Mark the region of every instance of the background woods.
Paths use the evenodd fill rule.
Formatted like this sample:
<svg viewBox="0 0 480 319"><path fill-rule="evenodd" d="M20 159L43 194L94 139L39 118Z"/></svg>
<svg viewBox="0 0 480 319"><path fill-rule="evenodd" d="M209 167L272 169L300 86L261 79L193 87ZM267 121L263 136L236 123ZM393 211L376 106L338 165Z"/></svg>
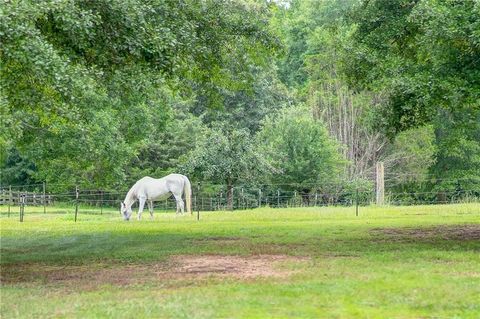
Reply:
<svg viewBox="0 0 480 319"><path fill-rule="evenodd" d="M380 1L300 1L278 2L248 1L65 1L5 1L0 12L1 71L0 183L5 186L48 182L53 192L68 189L75 185L108 190L123 189L143 175L161 176L171 172L183 172L205 185L226 185L227 206L233 206L233 186L238 185L283 184L286 190L310 193L323 189L350 189L352 184L373 187L376 161L384 161L387 186L398 191L478 191L480 171L480 5L474 1Z"/></svg>

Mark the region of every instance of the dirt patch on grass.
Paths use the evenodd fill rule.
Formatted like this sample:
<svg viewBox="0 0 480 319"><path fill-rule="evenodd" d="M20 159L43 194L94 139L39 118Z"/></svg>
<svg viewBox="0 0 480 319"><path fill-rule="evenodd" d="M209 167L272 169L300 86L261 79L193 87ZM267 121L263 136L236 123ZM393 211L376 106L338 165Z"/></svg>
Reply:
<svg viewBox="0 0 480 319"><path fill-rule="evenodd" d="M386 237L390 239L403 240L438 240L438 239L463 241L470 240L480 240L480 224L467 224L463 225L442 225L431 227L422 227L414 228L410 227L400 228L376 228L371 230L372 235Z"/></svg>
<svg viewBox="0 0 480 319"><path fill-rule="evenodd" d="M171 283L182 281L196 282L212 277L227 277L239 279L252 279L262 277L268 277L283 278L295 273L295 269L286 265L290 263L299 263L307 261L307 257L295 257L283 255L230 256L208 255L195 256L188 255L184 256L174 256L163 262L144 264L120 265L97 265L93 268L86 266L54 266L34 264L26 265L11 265L2 267L1 284L29 284L36 285L41 284L67 286L76 289L94 289L101 285L114 285L118 286L131 285Z"/></svg>
<svg viewBox="0 0 480 319"><path fill-rule="evenodd" d="M246 257L238 256L228 256L209 255L205 256L179 256L172 258L178 267L174 274L181 275L191 274L202 275L212 275L231 276L244 279L248 278L263 277L286 277L294 273L294 270L281 268L280 265L286 262L302 262L308 259L305 257L294 257L283 255L259 255Z"/></svg>

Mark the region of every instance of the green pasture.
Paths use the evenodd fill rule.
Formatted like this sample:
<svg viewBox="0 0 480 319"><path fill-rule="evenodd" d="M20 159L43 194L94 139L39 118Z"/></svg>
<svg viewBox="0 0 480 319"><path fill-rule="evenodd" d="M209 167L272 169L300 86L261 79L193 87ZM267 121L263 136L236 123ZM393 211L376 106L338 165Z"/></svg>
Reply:
<svg viewBox="0 0 480 319"><path fill-rule="evenodd" d="M198 222L195 216L175 217L173 213L156 212L153 222L145 212L142 220L122 221L117 211L81 208L76 224L71 206L48 208L46 215L41 207L27 207L23 224L18 221L18 207L13 207L11 216L7 217L6 206L1 207L1 318L480 318L480 203L398 207L360 207L358 218L353 207L293 208L278 209L264 208L245 211L223 212L202 212ZM234 257L247 261L265 258L269 273L251 276L215 268L182 270L175 258L212 258L217 256ZM280 259L268 265L269 256L276 256Z"/></svg>

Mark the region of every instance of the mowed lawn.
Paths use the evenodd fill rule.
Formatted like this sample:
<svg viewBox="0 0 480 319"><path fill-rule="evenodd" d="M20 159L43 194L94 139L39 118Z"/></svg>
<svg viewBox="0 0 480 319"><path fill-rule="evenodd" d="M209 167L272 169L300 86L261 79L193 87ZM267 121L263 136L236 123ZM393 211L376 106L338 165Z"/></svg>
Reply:
<svg viewBox="0 0 480 319"><path fill-rule="evenodd" d="M74 224L72 208L52 210L45 215L41 213L28 214L33 208L27 206L24 224L18 221L18 215L6 217L6 207L2 207L1 228L1 318L8 318L340 318L480 318L480 203L466 204L399 207L361 207L357 218L354 208L332 208L257 209L246 211L202 213L200 222L193 216L174 217L174 214L156 213L153 222L146 213L142 221L123 222L118 213L97 214L81 211L78 222Z"/></svg>

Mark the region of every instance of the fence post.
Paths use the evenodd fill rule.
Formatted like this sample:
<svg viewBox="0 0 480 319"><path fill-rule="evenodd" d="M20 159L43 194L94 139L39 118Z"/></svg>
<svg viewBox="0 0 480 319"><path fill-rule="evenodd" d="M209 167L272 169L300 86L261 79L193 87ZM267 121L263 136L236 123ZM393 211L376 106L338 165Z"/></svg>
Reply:
<svg viewBox="0 0 480 319"><path fill-rule="evenodd" d="M25 194L21 194L20 197L20 222L23 222L24 216L25 197Z"/></svg>
<svg viewBox="0 0 480 319"><path fill-rule="evenodd" d="M8 212L8 217L10 217L11 203L12 205L13 200L11 186L10 184L9 189L9 197Z"/></svg>
<svg viewBox="0 0 480 319"><path fill-rule="evenodd" d="M314 205L316 208L318 201L318 194L316 191L315 196L315 200Z"/></svg>
<svg viewBox="0 0 480 319"><path fill-rule="evenodd" d="M200 215L200 206L197 205L197 221L199 221ZM200 193L200 182L197 182L197 195L201 194Z"/></svg>
<svg viewBox="0 0 480 319"><path fill-rule="evenodd" d="M358 192L358 188L356 188L356 200L355 198L356 206L356 216L358 216L358 209L359 201Z"/></svg>
<svg viewBox="0 0 480 319"><path fill-rule="evenodd" d="M78 186L76 186L75 195L75 222L77 221L78 207L78 201L79 193Z"/></svg>
<svg viewBox="0 0 480 319"><path fill-rule="evenodd" d="M376 167L376 204L379 205L383 205L384 203L384 163L382 162L377 162Z"/></svg>

